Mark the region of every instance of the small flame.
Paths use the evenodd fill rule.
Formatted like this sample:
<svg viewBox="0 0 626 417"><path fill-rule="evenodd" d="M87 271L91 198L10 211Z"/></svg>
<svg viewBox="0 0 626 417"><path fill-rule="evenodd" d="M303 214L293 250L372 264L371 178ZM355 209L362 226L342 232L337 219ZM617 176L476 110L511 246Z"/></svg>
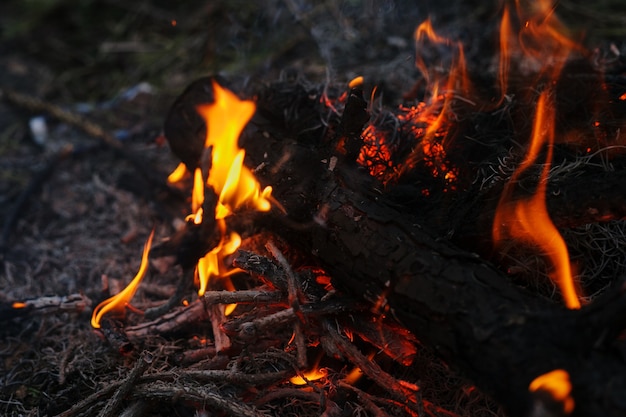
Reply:
<svg viewBox="0 0 626 417"><path fill-rule="evenodd" d="M572 413L575 407L575 402L571 395L572 387L568 371L561 369L557 369L541 375L534 379L529 385L529 391L532 392L543 391L548 393L554 400L563 404L563 410L566 415L568 415Z"/></svg>
<svg viewBox="0 0 626 417"><path fill-rule="evenodd" d="M576 292L567 248L563 239L549 217L545 200L545 196L553 150L554 134L554 104L548 102L548 95L544 91L538 100L530 147L525 158L506 185L499 202L493 224L493 236L494 242L498 243L507 238L515 238L525 243L541 248L552 265L553 271L550 275L559 287L568 308L575 309L580 308L580 302ZM545 163L539 179L539 183L533 196L527 199L513 200L512 195L514 186L518 181L522 173L535 163L541 150L547 144L547 154Z"/></svg>
<svg viewBox="0 0 626 417"><path fill-rule="evenodd" d="M505 6L502 17L500 27L500 63L499 67L498 80L500 91L500 99L497 104L501 104L505 97L508 87L508 80L510 61L512 39L514 39L510 15L509 8Z"/></svg>
<svg viewBox="0 0 626 417"><path fill-rule="evenodd" d="M414 34L417 52L421 49L422 44L427 42L445 46L451 48L452 63L446 77L431 70L431 66L426 63L420 54L416 54L415 66L420 70L426 83L426 94L422 101L413 106L407 107L401 106L398 118L406 130L419 141L404 161L394 161L393 156L396 150L390 145L385 133L378 131L371 124L364 130L362 137L364 144L357 162L369 169L370 173L385 183L397 180L401 175L419 164L426 166L435 177L442 177L445 181L448 189L454 189L453 183L457 176L456 170L448 164L445 148L448 139L449 116L453 102L456 97L469 95L471 88L469 79L467 75L465 57L462 44L437 34L432 26L431 20L429 18L417 27Z"/></svg>
<svg viewBox="0 0 626 417"><path fill-rule="evenodd" d="M345 383L349 384L350 385L355 385L360 379L363 375L364 374L360 367L354 367L345 377L344 379ZM368 361L372 361L374 357L376 352L371 352L367 355Z"/></svg>
<svg viewBox="0 0 626 417"><path fill-rule="evenodd" d="M27 304L23 302L13 302L12 304L12 308L15 309L22 309L27 307Z"/></svg>
<svg viewBox="0 0 626 417"><path fill-rule="evenodd" d="M362 76L357 76L349 82L348 87L351 89L355 88L360 87L363 85L364 81L364 77Z"/></svg>
<svg viewBox="0 0 626 417"><path fill-rule="evenodd" d="M186 167L184 163L181 162L175 169L175 170L170 173L166 181L172 184L176 183L182 180L188 172Z"/></svg>
<svg viewBox="0 0 626 417"><path fill-rule="evenodd" d="M198 286L198 295L201 296L205 293L211 277L226 277L239 270L225 271L222 260L226 257L232 254L237 250L241 243L241 238L236 232L231 232L228 238L223 235L218 245L210 251L198 261L196 268L196 274ZM225 232L225 223L221 220L220 227Z"/></svg>
<svg viewBox="0 0 626 417"><path fill-rule="evenodd" d="M100 323L104 315L111 312L121 315L125 315L125 309L129 304L135 293L148 268L148 257L154 234L154 229L150 235L144 246L140 268L136 275L126 288L119 293L107 299L99 304L94 310L92 314L91 323L92 327L96 328L100 328Z"/></svg>
<svg viewBox="0 0 626 417"><path fill-rule="evenodd" d="M327 370L324 368L320 368L316 367L304 373L302 376L298 375L290 378L290 382L295 385L306 385L309 381L313 381L321 379L327 377Z"/></svg>

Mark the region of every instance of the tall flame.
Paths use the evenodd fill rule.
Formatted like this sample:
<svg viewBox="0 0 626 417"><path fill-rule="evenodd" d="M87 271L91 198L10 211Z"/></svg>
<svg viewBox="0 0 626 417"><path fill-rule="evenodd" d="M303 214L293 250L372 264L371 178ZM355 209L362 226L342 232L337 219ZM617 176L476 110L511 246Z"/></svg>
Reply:
<svg viewBox="0 0 626 417"><path fill-rule="evenodd" d="M549 217L546 205L545 196L553 150L554 136L554 105L549 99L547 91L540 95L537 105L530 146L525 158L507 183L499 201L493 225L493 238L496 244L508 238L513 238L542 249L550 262L553 270L550 276L559 287L567 307L573 309L580 309L580 302L575 287L567 248L563 239ZM540 152L547 145L547 154L536 190L533 196L527 199L521 198L517 200L513 199L514 187L523 173L536 163Z"/></svg>
<svg viewBox="0 0 626 417"><path fill-rule="evenodd" d="M223 88L213 80L213 88L215 100L212 104L198 106L198 112L205 119L207 130L205 148L212 147L212 163L206 184L214 189L218 196L218 203L215 215L215 219L222 219L233 213L237 209L245 205L249 205L260 211L268 211L270 207L269 197L271 193L271 187L267 187L261 191L260 185L250 170L243 165L245 153L238 145L238 138L255 111L255 105L253 101L239 99L235 94Z"/></svg>
<svg viewBox="0 0 626 417"><path fill-rule="evenodd" d="M194 214L194 222L198 223L202 221L201 207L204 200L205 185L211 187L219 198L214 215L222 236L219 244L200 259L197 265L196 272L200 296L204 295L211 277L226 277L228 273L222 264L225 257L235 252L240 245L242 239L235 231L227 235L225 218L246 205L260 211L267 211L272 207L269 200L272 188L268 186L262 189L252 173L244 164L245 151L238 146L239 136L255 111L255 105L252 101L239 99L235 94L223 88L213 80L213 89L215 101L211 104L198 106L198 112L205 120L207 128L205 149L211 148L211 167L205 182L199 169L195 175L192 199L192 210Z"/></svg>
<svg viewBox="0 0 626 417"><path fill-rule="evenodd" d="M119 293L101 302L94 310L92 314L91 323L92 327L96 328L100 328L100 323L104 315L108 313L115 313L119 315L124 315L126 309L134 295L140 283L144 277L148 267L148 258L154 234L154 229L150 235L144 246L140 267L136 275L126 288Z"/></svg>

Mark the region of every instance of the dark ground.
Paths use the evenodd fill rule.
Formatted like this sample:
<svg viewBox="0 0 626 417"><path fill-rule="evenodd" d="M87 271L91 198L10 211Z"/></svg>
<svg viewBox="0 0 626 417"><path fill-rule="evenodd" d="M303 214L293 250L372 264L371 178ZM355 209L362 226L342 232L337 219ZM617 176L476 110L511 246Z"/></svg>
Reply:
<svg viewBox="0 0 626 417"><path fill-rule="evenodd" d="M486 59L490 39L480 39L497 20L496 7L447 2L445 11L436 2L382 1L305 2L296 0L270 0L261 5L248 1L124 2L116 0L32 0L1 2L0 11L0 90L11 89L37 97L95 120L122 139L126 150L138 155L164 179L177 162L158 138L167 108L183 87L198 76L219 73L227 76L269 81L277 79L285 68L294 68L314 82L345 82L357 75L365 75L367 83L380 85L386 103L394 103L414 82L412 33L416 25L433 12L435 24L467 41L468 55L479 62ZM144 241L153 226L159 238L171 235L174 220L185 214L171 210L177 204L157 198L130 163L85 134L44 114L49 133L42 143L34 142L27 123L36 115L27 110L0 101L0 217L6 230L0 272L0 303L45 296L81 293L91 300L103 299L103 277L126 282L135 274ZM94 333L89 325L90 307L80 314L58 313L21 319L4 320L0 325L0 416L54 416L110 381L125 377L135 360L119 356ZM560 6L570 22L587 25L589 42L603 45L626 38L626 9L616 1L592 7L569 1ZM459 379L444 373L440 364L414 377L426 381L432 371L440 381L425 387L433 401L459 415L488 416L497 414L496 408ZM34 176L49 164L62 149L70 144L82 150L59 162L12 220L10 212ZM147 340L145 348L157 354L159 366L169 367L168 356L184 348L184 341ZM171 288L176 271L156 275L150 282ZM174 406L160 415L190 415ZM138 304L146 296L139 291ZM423 364L430 360L424 352Z"/></svg>

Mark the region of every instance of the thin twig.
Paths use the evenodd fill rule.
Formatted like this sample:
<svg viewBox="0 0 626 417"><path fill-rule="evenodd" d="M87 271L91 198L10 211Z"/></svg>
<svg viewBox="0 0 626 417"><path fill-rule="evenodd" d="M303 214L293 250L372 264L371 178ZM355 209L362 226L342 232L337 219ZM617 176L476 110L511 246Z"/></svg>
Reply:
<svg viewBox="0 0 626 417"><path fill-rule="evenodd" d="M182 386L178 384L169 384L162 382L157 382L144 386L139 386L133 392L133 398L140 399L145 399L152 402L156 401L169 403L176 401L186 400L200 404L203 404L210 409L216 408L225 412L234 417L261 417L266 415L252 407L245 404L238 399L234 398L228 398L223 395L213 386L204 386L200 387Z"/></svg>
<svg viewBox="0 0 626 417"><path fill-rule="evenodd" d="M385 371L375 362L370 360L363 354L347 339L341 335L333 323L328 320L324 322L324 327L334 344L348 360L361 369L362 372L378 385L389 393L396 399L418 413L421 407L415 400L415 393L411 392L396 379Z"/></svg>
<svg viewBox="0 0 626 417"><path fill-rule="evenodd" d="M243 323L239 328L238 337L244 340L248 340L253 339L266 332L269 332L270 329L274 329L296 320L297 318L292 308L289 308L254 320L250 322Z"/></svg>
<svg viewBox="0 0 626 417"><path fill-rule="evenodd" d="M173 308L181 304L182 301L189 291L194 280L194 268L184 268L180 281L173 296L169 298L166 302L156 307L148 309L144 312L144 317L147 319L154 319L163 315L168 312Z"/></svg>
<svg viewBox="0 0 626 417"><path fill-rule="evenodd" d="M357 396L361 403L364 407L372 416L377 417L386 417L389 415L376 405L372 400L372 396L361 390L355 387L344 382L339 382L337 388L340 388L354 392Z"/></svg>
<svg viewBox="0 0 626 417"><path fill-rule="evenodd" d="M118 411L126 397L134 387L137 381L153 361L153 356L148 352L143 352L141 356L128 376L112 397L98 415L100 417L112 417L118 415Z"/></svg>
<svg viewBox="0 0 626 417"><path fill-rule="evenodd" d="M298 280L290 265L280 250L275 245L272 241L269 241L266 246L278 262L285 272L287 278L288 290L288 301L293 311L299 319L294 324L295 341L297 350L298 365L302 368L307 368L306 340L302 328L302 324L304 320L302 315L298 298Z"/></svg>
<svg viewBox="0 0 626 417"><path fill-rule="evenodd" d="M108 146L114 149L122 149L122 144L112 135L97 124L86 119L75 113L65 110L58 106L44 101L36 97L20 93L6 89L0 89L0 97L15 105L36 113L46 113L63 122L76 127L82 130L89 135L100 140Z"/></svg>
<svg viewBox="0 0 626 417"><path fill-rule="evenodd" d="M230 370L220 370L211 369L207 370L178 370L174 372L161 372L142 376L137 382L142 384L160 381L168 381L173 382L182 378L187 378L194 381L203 383L208 382L230 383L238 387L255 386L271 384L284 380L294 375L295 372L290 370L273 372L255 373L237 372Z"/></svg>
<svg viewBox="0 0 626 417"><path fill-rule="evenodd" d="M123 383L123 381L112 383L105 387L97 391L83 400L79 402L74 405L69 409L55 416L56 417L72 417L80 415L92 409L100 400L105 399L112 395Z"/></svg>
<svg viewBox="0 0 626 417"><path fill-rule="evenodd" d="M197 301L186 307L177 309L154 320L149 322L144 322L138 325L125 328L126 335L131 339L138 339L153 334L165 335L173 332L179 330L181 326L193 324L207 319L208 315L203 302Z"/></svg>
<svg viewBox="0 0 626 417"><path fill-rule="evenodd" d="M60 162L70 156L74 151L73 147L67 146L52 157L42 170L34 174L26 188L20 193L10 210L6 213L2 229L2 233L0 237L0 257L6 250L10 236L21 214L25 212L25 207L30 197L38 191L46 180L50 178L52 173Z"/></svg>
<svg viewBox="0 0 626 417"><path fill-rule="evenodd" d="M269 303L279 302L283 300L283 296L280 292L274 291L244 290L238 291L209 291L205 293L203 300L205 305L218 304L228 304L237 303L246 304Z"/></svg>

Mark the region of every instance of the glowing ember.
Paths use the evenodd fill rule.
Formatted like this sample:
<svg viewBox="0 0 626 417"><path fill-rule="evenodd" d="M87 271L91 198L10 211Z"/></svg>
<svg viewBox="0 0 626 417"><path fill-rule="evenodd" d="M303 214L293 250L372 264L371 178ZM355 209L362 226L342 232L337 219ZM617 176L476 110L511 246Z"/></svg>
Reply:
<svg viewBox="0 0 626 417"><path fill-rule="evenodd" d="M545 196L552 155L552 147L554 140L554 105L548 101L547 93L543 92L538 100L530 147L525 158L506 185L499 202L493 224L493 236L494 242L498 243L507 238L513 238L542 249L552 265L553 271L550 275L559 287L568 308L575 309L580 308L580 302L576 292L570 264L568 251L563 239L550 219L546 207ZM547 144L547 151L546 159L535 194L530 198L513 200L513 190L521 175L536 162L540 152Z"/></svg>
<svg viewBox="0 0 626 417"><path fill-rule="evenodd" d="M444 178L446 185L445 191L454 189L453 183L457 176L457 170L449 165L445 149L447 143L450 139L448 135L452 101L461 96L467 96L471 90L469 78L467 75L465 58L462 44L444 37L436 33L429 19L418 26L415 32L416 51L420 50L423 43L428 42L447 46L451 48L452 61L447 76L434 73L420 55L416 54L415 66L420 70L426 83L425 96L421 102L409 107L400 106L400 112L397 117L407 134L414 136L417 142L409 154L403 161L393 160L396 150L388 138L394 135L378 131L371 125L366 128L362 135L364 144L358 159L359 164L368 168L370 174L387 183L395 181L403 174L421 164L427 167L434 177Z"/></svg>
<svg viewBox="0 0 626 417"><path fill-rule="evenodd" d="M154 234L154 229L150 235L144 246L141 262L139 270L134 278L124 290L102 302L93 310L91 321L91 325L95 328L100 328L100 323L104 315L108 313L114 313L123 316L127 308L148 268L148 257Z"/></svg>
<svg viewBox="0 0 626 417"><path fill-rule="evenodd" d="M557 402L562 403L563 407L563 412L567 415L571 414L575 407L575 402L571 395L572 386L570 380L568 372L561 369L557 369L550 372L540 375L531 382L529 386L529 392L535 392L542 391L547 393Z"/></svg>
<svg viewBox="0 0 626 417"><path fill-rule="evenodd" d="M315 367L315 368L309 371L305 372L302 376L298 375L290 378L290 382L295 385L306 385L309 381L313 381L318 380L327 376L327 370L323 368L319 368Z"/></svg>
<svg viewBox="0 0 626 417"><path fill-rule="evenodd" d="M28 307L27 306L27 304L23 302L13 302L12 304L12 308L16 309L20 309Z"/></svg>

